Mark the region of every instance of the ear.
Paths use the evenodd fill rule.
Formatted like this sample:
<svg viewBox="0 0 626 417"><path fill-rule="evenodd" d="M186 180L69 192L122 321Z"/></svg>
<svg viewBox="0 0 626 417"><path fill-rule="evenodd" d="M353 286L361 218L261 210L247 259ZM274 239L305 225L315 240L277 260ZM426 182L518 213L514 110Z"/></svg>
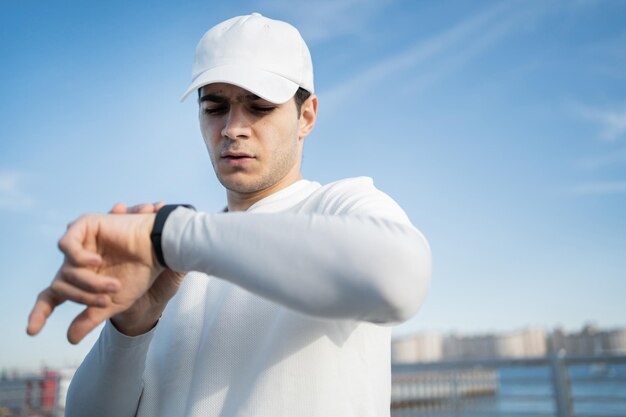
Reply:
<svg viewBox="0 0 626 417"><path fill-rule="evenodd" d="M299 120L298 138L302 139L308 135L313 129L316 121L317 116L317 112L318 102L317 96L311 95L302 105L301 110L301 114Z"/></svg>

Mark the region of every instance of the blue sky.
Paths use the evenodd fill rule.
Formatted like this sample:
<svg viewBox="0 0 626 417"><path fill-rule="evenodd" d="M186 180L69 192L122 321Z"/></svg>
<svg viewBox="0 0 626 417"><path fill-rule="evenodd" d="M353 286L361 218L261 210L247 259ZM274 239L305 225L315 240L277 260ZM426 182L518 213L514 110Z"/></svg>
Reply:
<svg viewBox="0 0 626 417"><path fill-rule="evenodd" d="M323 183L350 176L371 175L377 186L395 198L429 239L434 254L434 275L430 294L419 315L397 329L396 334L429 331L476 333L512 330L530 326L576 330L589 321L608 328L626 326L626 25L626 1L400 1L325 0L313 3L253 0L238 2L77 2L0 2L0 263L5 267L0 279L0 367L72 366L78 363L95 339L95 334L75 348L65 341L65 329L79 308L64 304L36 339L25 337L26 317L38 292L48 284L62 260L55 246L67 222L85 212L105 212L115 201L136 202L151 201L190 202L206 212L222 208L225 194L215 178L197 127L196 104L178 102L189 81L195 44L209 27L229 17L256 11L297 25L312 50L320 108L317 127L305 144L304 176Z"/></svg>

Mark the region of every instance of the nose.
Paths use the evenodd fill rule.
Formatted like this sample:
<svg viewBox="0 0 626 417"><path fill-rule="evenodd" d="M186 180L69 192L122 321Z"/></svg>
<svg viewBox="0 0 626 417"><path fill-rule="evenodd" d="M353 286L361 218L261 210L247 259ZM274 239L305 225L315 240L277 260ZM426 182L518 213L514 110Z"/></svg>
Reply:
<svg viewBox="0 0 626 417"><path fill-rule="evenodd" d="M246 139L250 137L251 133L251 122L243 109L239 106L231 106L225 120L225 124L221 132L222 136L232 139Z"/></svg>

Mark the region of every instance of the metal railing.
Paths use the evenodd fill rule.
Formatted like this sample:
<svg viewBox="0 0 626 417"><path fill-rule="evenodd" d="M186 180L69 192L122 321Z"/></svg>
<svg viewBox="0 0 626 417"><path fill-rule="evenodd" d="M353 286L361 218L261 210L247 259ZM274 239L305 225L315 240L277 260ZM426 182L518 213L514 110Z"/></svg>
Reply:
<svg viewBox="0 0 626 417"><path fill-rule="evenodd" d="M608 355L584 357L569 357L562 354L549 357L505 360L471 360L392 365L392 417L428 416L437 417L498 417L502 416L531 417L609 417L626 416L626 356Z"/></svg>
<svg viewBox="0 0 626 417"><path fill-rule="evenodd" d="M393 365L391 409L393 417L585 417L626 417L626 355L605 355L582 357L569 357L562 354L549 357L503 360L469 360ZM52 410L45 405L58 402L46 397L52 393L43 392L40 387L41 377L6 380L0 380L0 416L16 417L37 415L44 416L63 415L57 405Z"/></svg>
<svg viewBox="0 0 626 417"><path fill-rule="evenodd" d="M58 410L56 404L58 397L58 390L51 391L43 389L42 384L45 379L41 376L30 375L8 379L0 379L0 417L57 417L63 415L62 410Z"/></svg>

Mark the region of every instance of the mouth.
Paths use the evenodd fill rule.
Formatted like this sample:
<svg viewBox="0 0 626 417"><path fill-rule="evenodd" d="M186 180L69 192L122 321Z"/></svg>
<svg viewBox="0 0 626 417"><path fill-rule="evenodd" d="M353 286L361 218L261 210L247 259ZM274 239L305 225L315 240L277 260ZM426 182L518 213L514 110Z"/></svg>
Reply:
<svg viewBox="0 0 626 417"><path fill-rule="evenodd" d="M221 156L221 158L230 159L237 159L254 158L254 155L248 153L242 152L232 152L228 151L230 152L224 152Z"/></svg>
<svg viewBox="0 0 626 417"><path fill-rule="evenodd" d="M244 152L235 152L229 151L221 154L220 158L226 162L233 165L237 165L251 161L255 159L255 156L252 154Z"/></svg>

